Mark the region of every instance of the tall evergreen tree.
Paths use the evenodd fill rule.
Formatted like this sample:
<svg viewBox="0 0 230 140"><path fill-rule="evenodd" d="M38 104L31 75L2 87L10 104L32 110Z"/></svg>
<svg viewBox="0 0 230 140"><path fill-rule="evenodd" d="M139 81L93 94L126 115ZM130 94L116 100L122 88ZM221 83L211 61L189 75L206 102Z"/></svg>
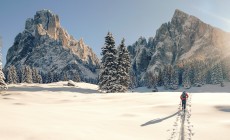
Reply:
<svg viewBox="0 0 230 140"><path fill-rule="evenodd" d="M197 87L201 87L203 82L203 73L204 73L202 68L203 64L201 61L196 61L192 62L194 63L194 72L195 70L194 75L194 85Z"/></svg>
<svg viewBox="0 0 230 140"><path fill-rule="evenodd" d="M42 83L42 76L41 76L36 68L32 68L32 75L33 83Z"/></svg>
<svg viewBox="0 0 230 140"><path fill-rule="evenodd" d="M160 68L157 76L157 81L158 79L157 83L157 86L163 86L163 74L161 69Z"/></svg>
<svg viewBox="0 0 230 140"><path fill-rule="evenodd" d="M155 72L150 71L146 72L146 76L147 86L149 88L156 88L157 87L158 79L157 80L158 76L154 73Z"/></svg>
<svg viewBox="0 0 230 140"><path fill-rule="evenodd" d="M102 67L102 69L99 76L99 89L108 93L118 92L117 91L118 87L117 86L117 51L115 47L115 43L113 35L109 32L105 38L105 44L103 48L102 46L102 54L101 52L102 57L101 61Z"/></svg>
<svg viewBox="0 0 230 140"><path fill-rule="evenodd" d="M190 74L189 76L190 72L190 68L187 64L185 67L184 65L184 69L182 75L182 83L183 87L187 89L191 88Z"/></svg>
<svg viewBox="0 0 230 140"><path fill-rule="evenodd" d="M53 78L53 82L58 82L60 78L60 74L58 73L54 73Z"/></svg>
<svg viewBox="0 0 230 140"><path fill-rule="evenodd" d="M130 88L134 88L138 86L138 83L136 74L134 70L132 68L130 74L130 81L131 79L130 84L129 88L130 86Z"/></svg>
<svg viewBox="0 0 230 140"><path fill-rule="evenodd" d="M117 78L118 92L124 92L128 90L130 83L130 71L131 65L129 53L124 43L124 41L126 40L122 39L121 43L118 48L118 57L117 74Z"/></svg>
<svg viewBox="0 0 230 140"><path fill-rule="evenodd" d="M32 75L32 71L30 67L26 65L26 67L25 65L22 71L22 83L33 83Z"/></svg>
<svg viewBox="0 0 230 140"><path fill-rule="evenodd" d="M19 82L18 77L18 75L16 69L14 65L12 65L8 68L7 77L7 83L12 84L18 83Z"/></svg>
<svg viewBox="0 0 230 140"><path fill-rule="evenodd" d="M165 67L164 65L163 76L163 84L165 88L165 89L169 89L170 87L171 84L172 86L172 79L173 73L173 69L172 65L166 65Z"/></svg>
<svg viewBox="0 0 230 140"><path fill-rule="evenodd" d="M49 73L48 71L47 77L46 81L47 79L46 83L52 83L53 81L53 75L50 71Z"/></svg>
<svg viewBox="0 0 230 140"><path fill-rule="evenodd" d="M218 63L216 64L212 67L211 74L211 80L212 84L219 84L223 82L223 74L221 64Z"/></svg>
<svg viewBox="0 0 230 140"><path fill-rule="evenodd" d="M5 82L5 78L4 74L2 70L2 55L1 51L2 49L2 39L0 35L0 89L6 90L7 88L8 90L7 84Z"/></svg>
<svg viewBox="0 0 230 140"><path fill-rule="evenodd" d="M170 84L170 88L174 90L178 89L179 87L179 69L176 65L172 70L172 75Z"/></svg>

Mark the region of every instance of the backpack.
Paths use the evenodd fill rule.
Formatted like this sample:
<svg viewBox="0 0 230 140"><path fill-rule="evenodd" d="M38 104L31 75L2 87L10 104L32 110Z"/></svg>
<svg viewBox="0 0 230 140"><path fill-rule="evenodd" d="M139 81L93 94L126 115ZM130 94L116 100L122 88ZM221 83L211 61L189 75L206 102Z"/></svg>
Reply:
<svg viewBox="0 0 230 140"><path fill-rule="evenodd" d="M182 98L186 98L186 92L183 92L182 94Z"/></svg>

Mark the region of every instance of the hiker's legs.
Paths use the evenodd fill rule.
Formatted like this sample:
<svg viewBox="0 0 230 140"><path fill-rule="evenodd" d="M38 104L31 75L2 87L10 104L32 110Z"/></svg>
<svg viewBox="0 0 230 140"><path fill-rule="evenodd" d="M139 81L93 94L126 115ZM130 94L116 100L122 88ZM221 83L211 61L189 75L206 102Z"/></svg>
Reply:
<svg viewBox="0 0 230 140"><path fill-rule="evenodd" d="M182 109L186 109L186 100L183 100L182 103Z"/></svg>

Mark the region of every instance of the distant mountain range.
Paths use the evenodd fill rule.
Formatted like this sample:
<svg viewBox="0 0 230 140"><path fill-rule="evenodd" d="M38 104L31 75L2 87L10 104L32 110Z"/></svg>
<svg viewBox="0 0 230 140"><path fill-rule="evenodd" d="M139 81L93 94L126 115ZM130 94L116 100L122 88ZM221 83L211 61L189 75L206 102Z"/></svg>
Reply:
<svg viewBox="0 0 230 140"><path fill-rule="evenodd" d="M217 64L222 74L223 80L230 80L230 34L205 23L193 16L185 13L179 10L176 10L170 22L162 24L160 28L156 32L155 37L150 37L148 40L141 36L133 45L127 46L132 60L132 74L133 84L136 86L147 86L149 81L147 73L153 73L164 80L164 77L160 77L163 73L166 67L170 66L174 69L174 73L177 71L178 84L182 84L185 77L185 73L186 69L193 71L193 75L189 73L192 86L195 83L196 79L202 79L200 84L211 83L221 83L212 81L216 74L212 74ZM68 79L73 79L74 75L79 75L82 81L91 82L96 82L98 77L98 71L100 64L99 60L91 48L84 43L83 39L76 40L63 29L60 24L59 17L48 10L43 10L36 12L35 16L26 20L25 28L23 32L18 34L15 38L13 46L8 50L7 57L7 61L4 69L7 69L10 65L14 65L19 70L25 65L35 68L44 75L51 73L59 75L59 80L63 80L66 75ZM202 72L200 67L201 65L207 69ZM198 62L200 66L195 66ZM203 74L195 74L200 72Z"/></svg>

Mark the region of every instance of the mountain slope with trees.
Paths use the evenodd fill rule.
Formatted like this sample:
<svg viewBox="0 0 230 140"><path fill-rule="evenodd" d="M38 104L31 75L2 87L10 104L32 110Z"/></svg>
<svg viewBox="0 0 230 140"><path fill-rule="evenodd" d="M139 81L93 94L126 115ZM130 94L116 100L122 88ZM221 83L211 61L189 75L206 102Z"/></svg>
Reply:
<svg viewBox="0 0 230 140"><path fill-rule="evenodd" d="M195 17L187 14L179 10L176 10L171 21L167 23L162 24L160 28L156 32L155 38L151 37L147 41L144 37L140 37L133 45L127 46L132 59L132 78L134 79L132 85L137 86L146 86L155 85L160 86L164 85L166 89L177 89L181 85L188 89L192 86L201 86L204 84L221 84L223 87L223 80L230 80L230 42L230 34L207 24Z"/></svg>

